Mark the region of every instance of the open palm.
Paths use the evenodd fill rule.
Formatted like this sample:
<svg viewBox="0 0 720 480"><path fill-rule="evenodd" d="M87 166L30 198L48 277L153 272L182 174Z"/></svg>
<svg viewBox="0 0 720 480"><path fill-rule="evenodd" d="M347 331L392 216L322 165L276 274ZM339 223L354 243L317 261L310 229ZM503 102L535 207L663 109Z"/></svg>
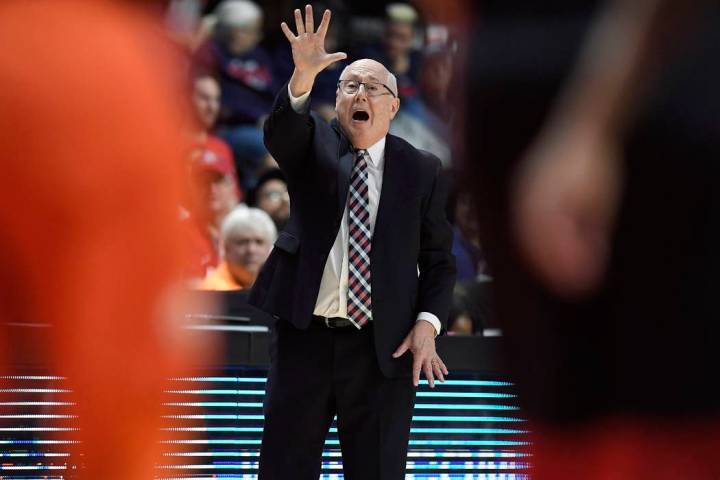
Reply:
<svg viewBox="0 0 720 480"><path fill-rule="evenodd" d="M329 53L325 51L325 38L329 25L331 14L329 10L325 11L317 31L314 30L313 9L309 4L305 9L305 21L303 22L301 11L297 8L294 13L297 32L296 36L284 21L281 25L281 29L290 43L295 67L299 72L316 75L329 65L337 61L345 59L347 55L341 52Z"/></svg>

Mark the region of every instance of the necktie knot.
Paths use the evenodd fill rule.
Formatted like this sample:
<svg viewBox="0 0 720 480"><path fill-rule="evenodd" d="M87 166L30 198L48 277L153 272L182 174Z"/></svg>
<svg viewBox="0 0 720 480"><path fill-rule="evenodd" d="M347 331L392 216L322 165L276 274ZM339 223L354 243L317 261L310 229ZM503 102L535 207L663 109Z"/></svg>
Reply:
<svg viewBox="0 0 720 480"><path fill-rule="evenodd" d="M364 164L366 164L369 153L366 149L361 149L356 151L356 155L355 160L356 165L361 166Z"/></svg>

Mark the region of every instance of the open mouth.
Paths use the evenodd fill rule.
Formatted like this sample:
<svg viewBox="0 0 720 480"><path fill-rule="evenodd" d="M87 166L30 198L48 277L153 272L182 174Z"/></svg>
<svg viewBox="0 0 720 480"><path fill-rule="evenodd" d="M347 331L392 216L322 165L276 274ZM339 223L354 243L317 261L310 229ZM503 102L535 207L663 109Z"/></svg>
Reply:
<svg viewBox="0 0 720 480"><path fill-rule="evenodd" d="M365 121L369 120L369 115L367 112L360 110L357 111L352 114L352 119L355 121L365 122Z"/></svg>

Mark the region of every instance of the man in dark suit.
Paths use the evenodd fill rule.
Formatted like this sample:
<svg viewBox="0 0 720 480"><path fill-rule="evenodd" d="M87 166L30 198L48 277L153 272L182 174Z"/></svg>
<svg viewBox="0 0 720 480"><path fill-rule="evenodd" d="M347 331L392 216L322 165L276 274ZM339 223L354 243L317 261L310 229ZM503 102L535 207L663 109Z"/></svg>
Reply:
<svg viewBox="0 0 720 480"><path fill-rule="evenodd" d="M292 213L253 289L250 303L275 316L265 410L265 424L260 464L260 479L317 479L320 473L322 449L328 428L336 414L346 479L403 479L415 392L422 370L432 387L436 378L443 380L448 371L436 352L434 339L448 315L455 275L454 259L451 253L452 234L444 212L446 195L439 159L388 133L389 125L399 108L396 79L379 62L363 59L349 65L340 76L336 100L337 120L329 124L308 110L309 97L316 75L329 65L346 57L344 53L327 54L323 45L331 14L326 11L316 33L310 5L306 7L304 23L300 10L295 10L297 36L283 23L282 28L292 47L295 70L288 84L280 91L265 127L265 143L287 176Z"/></svg>

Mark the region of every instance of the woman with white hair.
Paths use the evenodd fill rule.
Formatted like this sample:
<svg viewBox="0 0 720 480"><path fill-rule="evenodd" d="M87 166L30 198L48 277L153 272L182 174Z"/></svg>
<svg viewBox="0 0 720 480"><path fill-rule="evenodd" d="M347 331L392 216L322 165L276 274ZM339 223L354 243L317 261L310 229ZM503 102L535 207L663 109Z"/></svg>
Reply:
<svg viewBox="0 0 720 480"><path fill-rule="evenodd" d="M241 205L232 210L223 221L221 229L221 248L223 255L223 260L216 270L208 274L199 287L205 290L238 290L248 288L254 283L257 274L269 255L277 235L276 227L269 215L262 210Z"/></svg>

